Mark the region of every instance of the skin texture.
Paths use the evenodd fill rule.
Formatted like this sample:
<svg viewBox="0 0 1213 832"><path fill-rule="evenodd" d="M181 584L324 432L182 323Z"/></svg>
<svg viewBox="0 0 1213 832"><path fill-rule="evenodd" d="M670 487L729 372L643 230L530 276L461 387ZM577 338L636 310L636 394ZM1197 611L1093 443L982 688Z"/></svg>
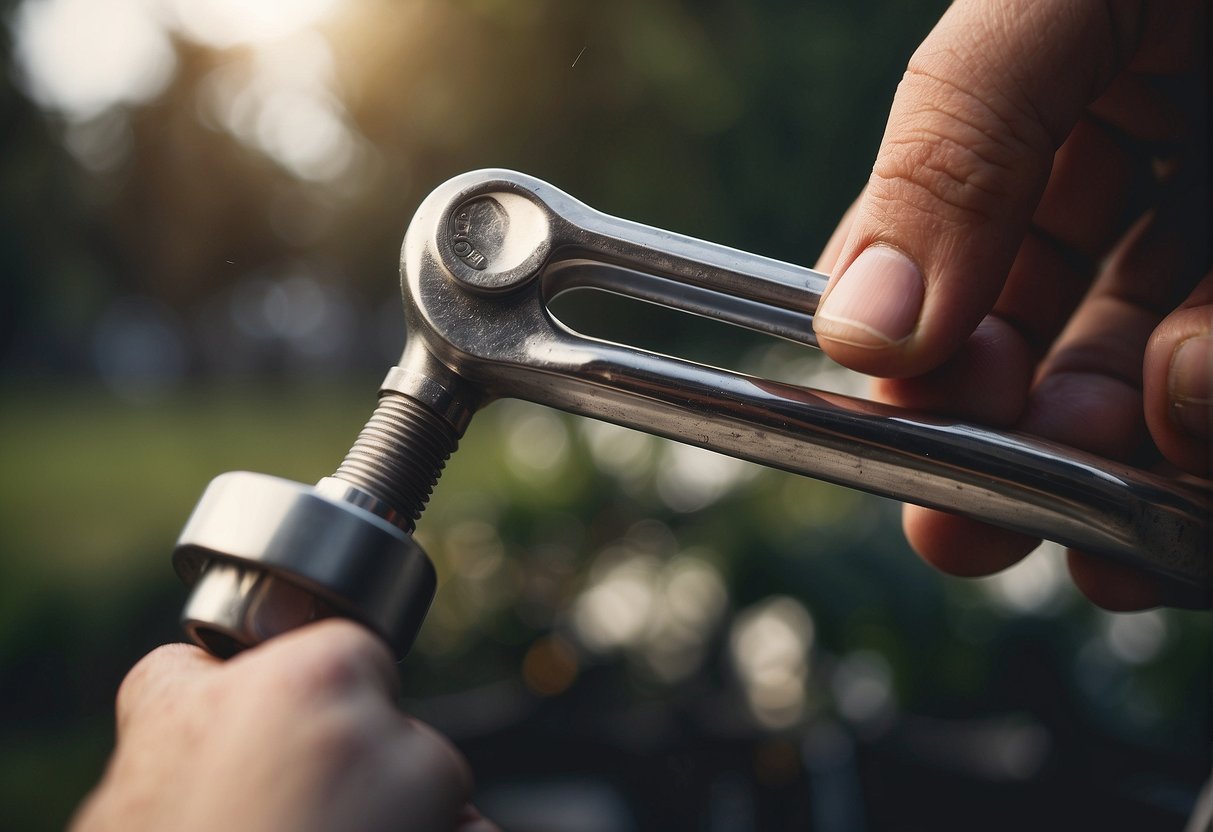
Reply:
<svg viewBox="0 0 1213 832"><path fill-rule="evenodd" d="M222 663L192 645L172 644L157 649L138 663L123 682L117 698L117 745L102 781L81 807L71 827L74 832L189 830L366 830L491 832L496 828L467 804L473 782L467 764L450 743L428 727L400 713L395 704L397 677L394 660L376 637L352 622L333 619L311 624Z"/></svg>
<svg viewBox="0 0 1213 832"><path fill-rule="evenodd" d="M1026 432L1146 467L1160 460L1201 478L1209 476L1213 281L1208 250L1208 3L1197 0L1160 0L1148 3L1106 0L957 0L915 53L897 92L870 180L831 238L817 266L834 275L814 325L823 349L845 366L880 377L873 394L884 401ZM914 549L940 569L958 575L984 575L1010 566L1031 551L1039 541L936 511L907 506L903 526ZM1146 575L1071 551L1070 570L1076 585L1097 604L1118 611L1157 605L1158 592ZM859 256L874 245L881 257Z"/></svg>

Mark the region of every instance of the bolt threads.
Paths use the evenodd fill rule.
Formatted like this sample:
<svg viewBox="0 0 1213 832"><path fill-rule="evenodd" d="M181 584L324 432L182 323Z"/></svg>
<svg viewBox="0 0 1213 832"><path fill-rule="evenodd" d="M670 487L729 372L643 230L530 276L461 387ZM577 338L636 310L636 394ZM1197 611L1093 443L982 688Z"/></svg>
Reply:
<svg viewBox="0 0 1213 832"><path fill-rule="evenodd" d="M334 475L381 500L406 520L410 533L423 510L448 458L458 446L458 435L448 423L427 407L401 394L386 393Z"/></svg>

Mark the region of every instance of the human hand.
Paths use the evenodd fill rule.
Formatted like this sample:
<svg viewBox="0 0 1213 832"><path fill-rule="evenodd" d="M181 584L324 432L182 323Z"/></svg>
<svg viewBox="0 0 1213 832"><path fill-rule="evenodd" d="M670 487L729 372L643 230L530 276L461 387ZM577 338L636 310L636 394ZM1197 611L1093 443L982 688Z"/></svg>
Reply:
<svg viewBox="0 0 1213 832"><path fill-rule="evenodd" d="M372 634L349 621L330 619L285 634L223 663L191 645L164 645L140 661L123 682L117 698L117 746L102 781L77 813L72 832L143 832L147 830L383 830L489 832L496 828L467 805L472 775L460 754L434 730L401 714L394 705L397 680L393 657Z"/></svg>
<svg viewBox="0 0 1213 832"><path fill-rule="evenodd" d="M1185 472L1208 477L1213 389L1213 282L1208 245L1208 2L1192 0L1141 3L1110 0L957 0L916 52L898 89L870 181L827 245L818 267L835 275L814 320L821 347L841 364L881 377L875 395L889 402L1027 432L1119 460L1152 465L1159 453ZM1034 549L1038 540L918 506L905 508L907 539L929 561L949 573L980 576L1007 567ZM1146 574L1073 551L1068 560L1075 584L1098 605L1123 610L1156 605L1161 594Z"/></svg>

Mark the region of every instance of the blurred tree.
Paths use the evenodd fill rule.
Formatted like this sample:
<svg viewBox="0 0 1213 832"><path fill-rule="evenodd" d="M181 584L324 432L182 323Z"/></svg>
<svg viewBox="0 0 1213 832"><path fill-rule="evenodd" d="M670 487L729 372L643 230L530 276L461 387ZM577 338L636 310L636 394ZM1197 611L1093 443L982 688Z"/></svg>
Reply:
<svg viewBox="0 0 1213 832"><path fill-rule="evenodd" d="M302 30L274 41L208 45L187 27L169 28L176 57L165 89L147 103L115 102L88 113L49 109L45 123L8 79L3 91L8 124L5 195L17 229L37 218L37 234L9 232L12 326L4 359L8 366L45 362L45 349L14 346L55 341L59 352L78 353L81 333L106 297L133 291L159 299L192 320L236 283L305 265L321 279L355 290L371 302L392 295L395 252L414 205L437 183L461 170L485 166L517 167L549 180L602 209L800 262L812 263L834 218L859 187L884 109L855 103L886 100L910 47L932 17L915 4L774 7L722 2L693 7L669 0L600 4L463 2L347 3L317 30ZM69 297L79 308L73 326L46 327L45 316L61 315Z"/></svg>

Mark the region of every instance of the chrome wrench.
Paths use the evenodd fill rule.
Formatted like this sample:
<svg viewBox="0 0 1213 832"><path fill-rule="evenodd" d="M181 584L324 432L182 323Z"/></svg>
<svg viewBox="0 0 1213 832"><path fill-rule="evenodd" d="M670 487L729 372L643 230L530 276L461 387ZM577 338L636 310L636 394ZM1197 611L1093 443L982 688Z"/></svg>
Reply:
<svg viewBox="0 0 1213 832"><path fill-rule="evenodd" d="M1133 565L1155 575L1173 606L1210 607L1210 494L1207 484L1162 477L1048 441L714 368L575 333L553 316L548 302L568 289L590 287L660 304L815 346L811 319L829 278L819 272L602 214L540 180L510 171L485 169L445 182L423 201L407 231L400 257L408 338L402 357L381 385L379 406L337 472L312 488L256 474L224 474L211 483L183 532L173 556L177 571L194 588L183 617L190 636L216 653L228 654L316 617L345 614L376 630L403 655L414 638L434 593L434 568L410 535L442 467L476 410L497 398L520 398L884 496L964 515Z"/></svg>

